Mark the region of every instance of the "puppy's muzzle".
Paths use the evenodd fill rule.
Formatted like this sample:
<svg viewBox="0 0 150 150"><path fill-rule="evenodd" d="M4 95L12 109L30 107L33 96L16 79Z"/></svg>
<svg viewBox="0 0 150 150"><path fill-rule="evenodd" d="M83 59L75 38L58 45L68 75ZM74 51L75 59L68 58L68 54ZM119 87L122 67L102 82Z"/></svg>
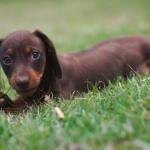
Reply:
<svg viewBox="0 0 150 150"><path fill-rule="evenodd" d="M30 81L29 77L27 76L19 76L17 77L16 77L15 81L17 86L19 87L17 88L23 89L27 89L29 87Z"/></svg>

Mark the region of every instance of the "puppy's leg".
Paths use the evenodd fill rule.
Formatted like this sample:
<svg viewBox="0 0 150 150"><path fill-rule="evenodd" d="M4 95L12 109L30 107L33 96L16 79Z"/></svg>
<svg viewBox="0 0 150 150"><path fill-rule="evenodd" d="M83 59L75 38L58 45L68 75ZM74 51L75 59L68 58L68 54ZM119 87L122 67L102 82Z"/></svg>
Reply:
<svg viewBox="0 0 150 150"><path fill-rule="evenodd" d="M3 99L3 101L0 101L0 109L6 111L4 112L17 111L21 111L25 108L34 104L34 102L31 97L24 98L20 96L17 97L13 100L10 99L7 94L5 94L1 92L0 93L0 99Z"/></svg>
<svg viewBox="0 0 150 150"><path fill-rule="evenodd" d="M0 108L11 107L13 107L14 104L13 103L9 97L8 98L7 94L5 94L2 92L0 92L0 99L3 99L3 101L0 101Z"/></svg>

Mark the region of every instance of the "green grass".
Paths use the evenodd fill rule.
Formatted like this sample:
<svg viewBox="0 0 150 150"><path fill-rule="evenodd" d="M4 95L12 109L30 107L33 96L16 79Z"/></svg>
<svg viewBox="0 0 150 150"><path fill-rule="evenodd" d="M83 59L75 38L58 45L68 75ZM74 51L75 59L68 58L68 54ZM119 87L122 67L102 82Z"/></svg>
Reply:
<svg viewBox="0 0 150 150"><path fill-rule="evenodd" d="M137 76L125 81L121 78L118 78L115 82L110 84L107 88L100 91L100 93L94 85L92 92L90 91L82 97L76 97L75 100L65 101L58 103L51 101L49 103L30 110L21 114L5 114L4 112L0 112L0 149L5 150L60 150L74 150L78 149L89 150L133 150L150 149L150 94L150 82L148 74L143 76ZM89 48L100 41L110 37L129 34L150 34L150 15L149 11L150 1L148 0L141 1L125 0L124 1L116 0L109 1L103 0L80 0L72 1L74 0L29 1L13 0L15 1L5 0L0 0L0 37L4 37L15 30L24 29L33 31L38 28L47 34L53 41L58 53L65 53L71 51ZM3 86L0 90L7 92L9 88L7 80L2 71L0 78ZM60 107L65 116L65 120L60 120L56 113L54 107L56 106ZM11 89L8 93L11 98L15 97L16 93Z"/></svg>

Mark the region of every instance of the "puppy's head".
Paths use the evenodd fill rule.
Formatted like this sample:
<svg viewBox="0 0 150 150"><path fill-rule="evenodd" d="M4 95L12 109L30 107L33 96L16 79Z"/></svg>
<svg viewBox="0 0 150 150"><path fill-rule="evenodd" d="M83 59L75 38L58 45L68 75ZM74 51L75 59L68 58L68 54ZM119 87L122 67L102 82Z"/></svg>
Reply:
<svg viewBox="0 0 150 150"><path fill-rule="evenodd" d="M8 35L6 38L0 39L0 62L12 88L16 90L18 94L19 94L25 97L27 96L31 96L36 90L39 85L44 74L45 70L49 69L54 75L60 78L61 78L61 69L59 63L57 59L56 52L52 42L45 34L38 30L33 31L35 32L31 32L24 30L19 30Z"/></svg>

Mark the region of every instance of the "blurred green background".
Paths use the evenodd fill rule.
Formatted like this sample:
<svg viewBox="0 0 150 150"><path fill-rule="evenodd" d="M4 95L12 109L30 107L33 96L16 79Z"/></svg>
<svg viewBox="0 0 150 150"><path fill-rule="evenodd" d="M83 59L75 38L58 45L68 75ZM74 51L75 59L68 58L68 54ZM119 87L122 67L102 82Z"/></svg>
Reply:
<svg viewBox="0 0 150 150"><path fill-rule="evenodd" d="M150 1L148 0L114 0L110 1L102 0L49 0L35 0L37 1L31 0L0 0L0 37L4 37L10 33L16 30L24 29L28 30L33 31L38 28L44 32L52 39L55 44L56 48L58 52L63 53L74 50L79 49L84 49L92 46L102 40L113 36L129 34L149 34L150 15L149 11Z"/></svg>

